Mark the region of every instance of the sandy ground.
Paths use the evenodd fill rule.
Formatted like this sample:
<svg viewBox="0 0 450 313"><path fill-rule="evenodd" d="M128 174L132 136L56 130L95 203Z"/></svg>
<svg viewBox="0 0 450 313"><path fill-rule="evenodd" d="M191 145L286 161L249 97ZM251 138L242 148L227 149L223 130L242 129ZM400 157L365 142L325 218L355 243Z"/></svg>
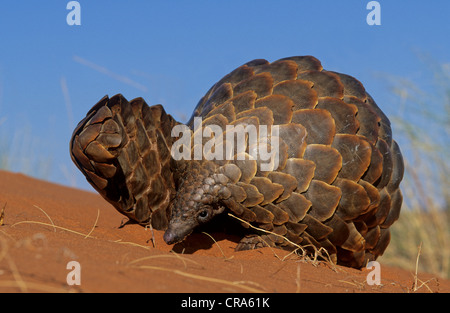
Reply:
<svg viewBox="0 0 450 313"><path fill-rule="evenodd" d="M331 265L324 262L307 261L281 250L268 248L250 251L235 252L236 238L217 233L209 233L215 240L202 233L192 235L187 242L173 246L166 245L162 238L163 232L154 231L154 248L152 241L152 232L139 225L131 224L119 227L126 219L97 194L66 187L31 178L23 175L0 171L0 211L5 207L3 219L0 228L0 292L159 292L229 293L254 292L287 293L332 292L348 293L361 292L379 293L396 292L400 293L417 292L450 292L450 281L439 278L434 275L419 273L416 277L413 272L381 265L381 285L367 285L366 278L370 270L359 270ZM76 261L80 265L79 276L72 276L76 268L67 266L70 261ZM80 277L80 285L67 285L68 278Z"/></svg>

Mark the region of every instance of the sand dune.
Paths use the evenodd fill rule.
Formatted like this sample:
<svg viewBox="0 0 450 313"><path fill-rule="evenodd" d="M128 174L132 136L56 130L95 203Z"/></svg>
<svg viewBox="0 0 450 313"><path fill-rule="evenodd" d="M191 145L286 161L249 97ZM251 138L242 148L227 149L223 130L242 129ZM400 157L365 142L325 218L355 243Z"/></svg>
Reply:
<svg viewBox="0 0 450 313"><path fill-rule="evenodd" d="M0 171L0 210L5 206L3 224L0 228L0 292L167 292L217 293L266 292L271 293L350 292L414 292L415 276L413 272L381 265L381 285L367 285L366 278L370 270L359 270L330 265L324 262L307 261L281 250L267 248L251 251L235 252L236 238L219 233L209 233L214 239L203 233L191 235L188 241L175 247L166 245L162 238L162 231L153 231L132 223L119 228L126 219L97 194L66 187L28 177L23 175ZM450 282L429 274L418 274L417 279L418 292L450 292ZM79 275L73 276L75 268L66 266L73 260L80 265ZM68 285L68 279L79 278L80 285Z"/></svg>

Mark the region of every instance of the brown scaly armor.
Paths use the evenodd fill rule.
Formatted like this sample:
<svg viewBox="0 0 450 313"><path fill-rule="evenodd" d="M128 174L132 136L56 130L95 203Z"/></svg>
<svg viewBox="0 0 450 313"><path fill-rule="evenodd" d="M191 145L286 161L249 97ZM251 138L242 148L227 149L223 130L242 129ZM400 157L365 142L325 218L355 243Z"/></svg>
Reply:
<svg viewBox="0 0 450 313"><path fill-rule="evenodd" d="M173 137L172 130L178 123L159 105L149 107L141 97L128 102L122 95L101 99L77 126L69 143L72 159L94 188L121 213L141 224L151 224L154 228L165 230L164 239L169 244L180 242L198 226L207 223L215 216L227 211L259 228L278 234L249 234L237 245L236 250L251 249L268 245L290 249L294 247L285 238L297 245L323 247L336 263L359 268L383 253L390 241L389 227L398 219L402 202L402 195L399 187L404 169L402 156L398 145L392 138L390 123L360 82L351 76L324 70L316 58L309 56L284 58L271 63L265 60L254 60L239 67L217 82L200 101L187 125L193 143L195 117L202 117L201 131L214 124L223 128L222 141L227 145L226 126L231 125L278 127L277 146L269 136L258 136L257 145L278 151L276 164L269 170L261 170L261 160L250 156L253 146L247 146L240 159L237 153L223 160L209 159L205 156L200 160L175 160L171 155L171 148L180 137ZM202 138L201 145L205 144L210 138Z"/></svg>

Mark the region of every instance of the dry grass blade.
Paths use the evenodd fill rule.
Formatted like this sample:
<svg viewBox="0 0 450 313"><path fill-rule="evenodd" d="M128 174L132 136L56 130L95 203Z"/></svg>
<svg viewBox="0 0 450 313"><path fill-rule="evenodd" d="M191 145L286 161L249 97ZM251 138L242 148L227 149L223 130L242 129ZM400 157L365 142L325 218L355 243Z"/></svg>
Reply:
<svg viewBox="0 0 450 313"><path fill-rule="evenodd" d="M422 243L423 242L421 242L418 248L418 251L416 261L415 273L414 277L414 281L413 290L416 291L417 291L418 287L417 289L418 283L417 285L418 278L418 274L419 258L421 253Z"/></svg>
<svg viewBox="0 0 450 313"><path fill-rule="evenodd" d="M262 232L271 234L282 238L288 242L289 243L301 249L302 249L302 247L283 236L267 230L265 230L261 228L256 227L253 225L242 219L237 217L230 213L228 213L228 215L244 223L250 227L257 230Z"/></svg>
<svg viewBox="0 0 450 313"><path fill-rule="evenodd" d="M233 284L236 285L242 285L246 284L255 286L262 289L267 289L264 286L258 283L251 281L234 281Z"/></svg>
<svg viewBox="0 0 450 313"><path fill-rule="evenodd" d="M171 251L172 255L176 257L178 259L183 263L185 269L187 269L187 264L185 260L188 258L182 257L172 250ZM198 263L194 261L194 263L195 263L199 264Z"/></svg>
<svg viewBox="0 0 450 313"><path fill-rule="evenodd" d="M0 255L0 261L4 259L8 262L9 267L15 280L15 285L20 288L21 292L26 292L28 291L26 283L23 280L19 272L17 267L12 258L8 253L8 246L5 239L1 238L0 237L0 241L2 249Z"/></svg>
<svg viewBox="0 0 450 313"><path fill-rule="evenodd" d="M11 235L6 232L2 230L0 230L0 233L12 240L14 241L15 240Z"/></svg>
<svg viewBox="0 0 450 313"><path fill-rule="evenodd" d="M420 281L421 285L417 287L415 291L416 291L423 287L424 285L427 288L430 293L433 293L433 291L428 285L429 282L435 280L433 281L437 281L437 279L436 278L432 278L426 281L425 282L419 279L418 280Z"/></svg>
<svg viewBox="0 0 450 313"><path fill-rule="evenodd" d="M417 291L424 286L428 289L429 292L433 292L430 287L429 288L427 284L431 281L434 280L436 280L436 278L432 278L426 281L425 282L420 279L419 278L418 274L419 264L419 260L420 254L422 250L422 241L419 246L419 250L417 252L416 265L416 269L414 275L414 281L412 290L415 292ZM419 287L418 281L419 282L421 283Z"/></svg>
<svg viewBox="0 0 450 313"><path fill-rule="evenodd" d="M99 218L100 212L99 208L98 210L97 217L95 222L89 233L85 236L85 239L89 237L90 235L94 230L97 224Z"/></svg>
<svg viewBox="0 0 450 313"><path fill-rule="evenodd" d="M138 247L143 248L147 250L150 250L150 247L139 244L132 242L128 242L120 241L123 239L118 239L120 240L113 241L111 242L122 244L127 244L129 245Z"/></svg>
<svg viewBox="0 0 450 313"><path fill-rule="evenodd" d="M351 285L359 289L360 290L362 290L364 288L365 284L365 282L358 282L354 280L353 281L339 280L337 281L339 282Z"/></svg>
<svg viewBox="0 0 450 313"><path fill-rule="evenodd" d="M129 262L128 265L132 265L142 261L154 259L159 258L174 258L174 257L182 261L183 264L186 270L187 267L187 262L190 262L198 266L202 269L205 268L197 262L188 258L184 257L181 256L174 252L172 253L174 254L166 255L156 255L148 256L136 259Z"/></svg>
<svg viewBox="0 0 450 313"><path fill-rule="evenodd" d="M282 261L284 260L284 258L282 259L278 256L272 247L260 236L258 236L259 239L263 242L264 242L265 245L270 248L276 258Z"/></svg>
<svg viewBox="0 0 450 313"><path fill-rule="evenodd" d="M89 237L94 238L96 238L91 236L90 236L96 226L97 223L99 218L100 213L99 209L98 212L96 220L93 227L92 228L88 234L84 234L67 228L55 225L53 221L47 213L41 208L36 205L33 206L35 207L45 214L50 221L51 224L43 222L35 221L22 221L14 223L11 227L15 227L16 225L25 224L35 224L54 227L53 228L54 230L59 229L70 232L75 234L80 235L85 237L85 239Z"/></svg>
<svg viewBox="0 0 450 313"><path fill-rule="evenodd" d="M309 245L301 246L291 241L285 237L276 233L256 227L248 222L244 220L237 217L230 213L227 214L252 228L262 232L274 235L282 238L286 241L298 249L295 249L295 251L301 250L302 252L302 257L306 256L307 252L306 252L305 248L310 247L314 250L314 254L313 265L318 263L317 257L318 258L319 256L328 262L325 263L330 264L330 265L333 270L337 272L336 267L329 254L327 250L322 247L319 249L313 245ZM325 255L321 253L324 251Z"/></svg>
<svg viewBox="0 0 450 313"><path fill-rule="evenodd" d="M260 293L265 291L244 285L243 283L250 283L248 282L236 281L234 282L221 279L208 277L189 273L178 270L154 266L146 266L145 265L137 267L139 268L170 272L180 276L187 277L193 279L210 282L236 287L245 291L248 292Z"/></svg>
<svg viewBox="0 0 450 313"><path fill-rule="evenodd" d="M0 251L0 263L6 256L8 251L8 247L5 239L0 237L1 248L3 248Z"/></svg>
<svg viewBox="0 0 450 313"><path fill-rule="evenodd" d="M33 205L34 207L38 209L46 215L46 216L50 221L54 228L55 233L56 232L56 228L54 223L53 221L47 213L41 208L36 205Z"/></svg>
<svg viewBox="0 0 450 313"><path fill-rule="evenodd" d="M205 232L201 232L211 238L215 244L219 249L221 253L225 260L227 260L231 258L227 258L224 253L220 246L213 237L209 234Z"/></svg>
<svg viewBox="0 0 450 313"><path fill-rule="evenodd" d="M7 255L6 258L8 261L8 263L18 287L20 288L21 292L28 292L27 284L25 283L20 274L16 265L10 256Z"/></svg>
<svg viewBox="0 0 450 313"><path fill-rule="evenodd" d="M20 224L37 224L47 226L55 227L55 228L70 232L72 233L86 237L87 235L70 229L63 227L42 222L36 221L20 221L10 226L13 227ZM92 237L90 238L96 238L94 237L90 236Z"/></svg>
<svg viewBox="0 0 450 313"><path fill-rule="evenodd" d="M21 289L22 291L22 283L26 285L27 287L27 291L30 290L35 290L39 292L56 293L64 293L68 291L62 288L54 287L43 284L30 282L22 281L21 282L15 281L0 281L0 289L1 287L8 288L14 288L16 287Z"/></svg>
<svg viewBox="0 0 450 313"><path fill-rule="evenodd" d="M300 248L296 248L298 249L295 249L290 252L284 256L281 260L282 261L286 260L289 256L294 255L292 254L300 255L296 253L298 252L296 251L300 250Z"/></svg>
<svg viewBox="0 0 450 313"><path fill-rule="evenodd" d="M151 224L149 224L145 226L145 230L150 229L151 235L151 240L154 248L156 248L156 242L154 234L153 228Z"/></svg>
<svg viewBox="0 0 450 313"><path fill-rule="evenodd" d="M418 248L415 267L414 280L412 288L412 291L415 292L419 290L421 288L425 286L431 294L432 293L433 293L432 289L427 285L429 282L435 280L436 282L436 278L432 278L424 282L418 278L419 259L421 254L422 248L422 242L421 242ZM419 282L421 283L419 286Z"/></svg>

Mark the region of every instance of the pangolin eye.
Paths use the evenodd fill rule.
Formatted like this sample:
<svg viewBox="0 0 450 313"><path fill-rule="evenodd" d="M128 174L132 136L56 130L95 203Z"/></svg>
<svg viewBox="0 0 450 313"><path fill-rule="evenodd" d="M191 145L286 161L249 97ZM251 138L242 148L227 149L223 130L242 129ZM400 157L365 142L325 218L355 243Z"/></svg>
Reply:
<svg viewBox="0 0 450 313"><path fill-rule="evenodd" d="M201 219L202 220L207 218L208 216L208 211L206 210L202 210L198 215L199 219Z"/></svg>

